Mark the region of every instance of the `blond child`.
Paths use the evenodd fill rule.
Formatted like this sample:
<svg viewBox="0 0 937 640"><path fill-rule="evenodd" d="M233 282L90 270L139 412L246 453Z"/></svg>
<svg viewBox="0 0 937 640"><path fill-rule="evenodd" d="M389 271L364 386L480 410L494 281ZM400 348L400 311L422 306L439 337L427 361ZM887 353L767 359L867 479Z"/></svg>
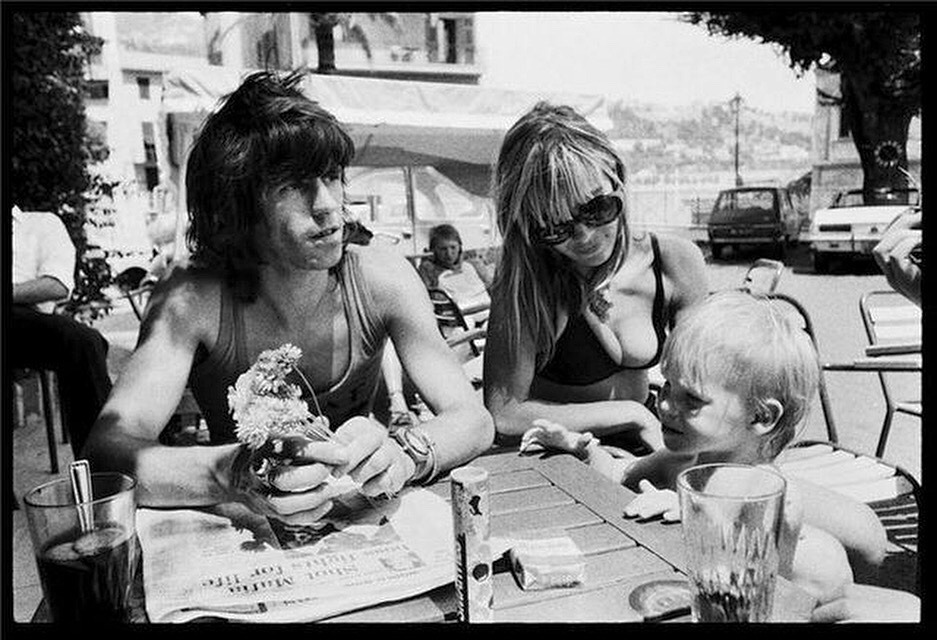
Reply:
<svg viewBox="0 0 937 640"><path fill-rule="evenodd" d="M678 473L695 464L719 462L765 465L779 471L772 462L791 440L804 420L819 379L817 355L808 336L767 300L737 291L715 293L696 306L674 329L663 350L661 371L666 381L659 394L658 405L664 448L644 457L613 457L590 433L576 433L550 421L535 421L520 441L522 452L535 444L576 454L599 472L639 493L626 509L625 516L645 518L660 516L669 521L679 520L679 505L674 490ZM808 482L787 477L785 528L782 537L782 574L819 597L842 588L854 578L850 565L864 569L880 565L884 557L886 538L883 526L868 506Z"/></svg>

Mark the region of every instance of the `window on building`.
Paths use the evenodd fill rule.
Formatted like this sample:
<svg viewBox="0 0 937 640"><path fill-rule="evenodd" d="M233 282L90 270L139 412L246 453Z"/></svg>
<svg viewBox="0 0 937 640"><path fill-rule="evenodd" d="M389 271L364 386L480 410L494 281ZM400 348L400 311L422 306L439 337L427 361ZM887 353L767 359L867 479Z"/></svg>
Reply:
<svg viewBox="0 0 937 640"><path fill-rule="evenodd" d="M838 138L846 138L850 137L850 131L847 120L843 110L841 106L838 112Z"/></svg>
<svg viewBox="0 0 937 640"><path fill-rule="evenodd" d="M157 163L154 127L152 122L143 122L142 127L145 160L146 164Z"/></svg>
<svg viewBox="0 0 937 640"><path fill-rule="evenodd" d="M96 145L107 149L107 123L103 121L87 120L87 137Z"/></svg>
<svg viewBox="0 0 937 640"><path fill-rule="evenodd" d="M158 167L154 166L144 166L146 187L149 192L156 188L159 183L159 178Z"/></svg>
<svg viewBox="0 0 937 640"><path fill-rule="evenodd" d="M442 19L444 38L442 45L442 49L444 53L444 59L446 63L456 63L458 59L457 36L457 21L454 19Z"/></svg>
<svg viewBox="0 0 937 640"><path fill-rule="evenodd" d="M432 14L429 23L428 42L429 56L430 60L452 64L474 64L475 55L474 34L474 21L472 15L459 13Z"/></svg>
<svg viewBox="0 0 937 640"><path fill-rule="evenodd" d="M138 87L139 98L143 100L150 100L150 78L142 76L138 76L136 79Z"/></svg>
<svg viewBox="0 0 937 640"><path fill-rule="evenodd" d="M272 29L263 33L260 39L256 44L257 60L257 65L262 68L267 69L274 69L279 68L279 56L277 42L276 31Z"/></svg>
<svg viewBox="0 0 937 640"><path fill-rule="evenodd" d="M86 85L86 94L88 99L93 100L107 100L109 96L109 85L107 80L89 80Z"/></svg>

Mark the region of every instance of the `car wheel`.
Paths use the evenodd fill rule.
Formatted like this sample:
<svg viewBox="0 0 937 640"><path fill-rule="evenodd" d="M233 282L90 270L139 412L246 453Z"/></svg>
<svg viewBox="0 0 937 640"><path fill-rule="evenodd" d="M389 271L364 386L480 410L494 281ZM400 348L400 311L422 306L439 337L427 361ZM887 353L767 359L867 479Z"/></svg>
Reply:
<svg viewBox="0 0 937 640"><path fill-rule="evenodd" d="M722 246L717 244L711 244L711 253L713 260L717 260L721 258L722 252Z"/></svg>
<svg viewBox="0 0 937 640"><path fill-rule="evenodd" d="M815 251L812 253L814 270L817 273L826 273L829 269L829 257L824 253Z"/></svg>

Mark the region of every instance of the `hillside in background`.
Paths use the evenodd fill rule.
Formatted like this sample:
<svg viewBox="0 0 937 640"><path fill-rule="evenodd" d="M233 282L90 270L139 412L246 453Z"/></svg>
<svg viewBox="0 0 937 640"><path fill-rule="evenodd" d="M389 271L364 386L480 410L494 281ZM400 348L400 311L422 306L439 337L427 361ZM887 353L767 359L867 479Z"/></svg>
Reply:
<svg viewBox="0 0 937 640"><path fill-rule="evenodd" d="M116 17L120 45L127 50L154 53L197 57L203 59L207 58L207 51L202 17L196 12L117 12Z"/></svg>
<svg viewBox="0 0 937 640"><path fill-rule="evenodd" d="M676 107L617 101L609 105L609 114L615 126L608 134L619 148L631 173L706 172L734 170L735 116L729 103L703 105L698 103ZM809 168L812 127L810 113L769 113L747 107L743 104L739 119L739 154L740 172L774 170L784 173Z"/></svg>

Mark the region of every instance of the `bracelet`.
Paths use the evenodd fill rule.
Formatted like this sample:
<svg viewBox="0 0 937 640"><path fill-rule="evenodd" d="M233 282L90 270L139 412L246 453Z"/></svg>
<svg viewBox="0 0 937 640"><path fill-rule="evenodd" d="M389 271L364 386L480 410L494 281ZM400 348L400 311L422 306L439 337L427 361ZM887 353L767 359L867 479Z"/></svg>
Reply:
<svg viewBox="0 0 937 640"><path fill-rule="evenodd" d="M401 448L415 463L415 472L408 482L419 485L428 484L438 474L438 458L433 440L421 427L402 427L394 430L390 435Z"/></svg>

